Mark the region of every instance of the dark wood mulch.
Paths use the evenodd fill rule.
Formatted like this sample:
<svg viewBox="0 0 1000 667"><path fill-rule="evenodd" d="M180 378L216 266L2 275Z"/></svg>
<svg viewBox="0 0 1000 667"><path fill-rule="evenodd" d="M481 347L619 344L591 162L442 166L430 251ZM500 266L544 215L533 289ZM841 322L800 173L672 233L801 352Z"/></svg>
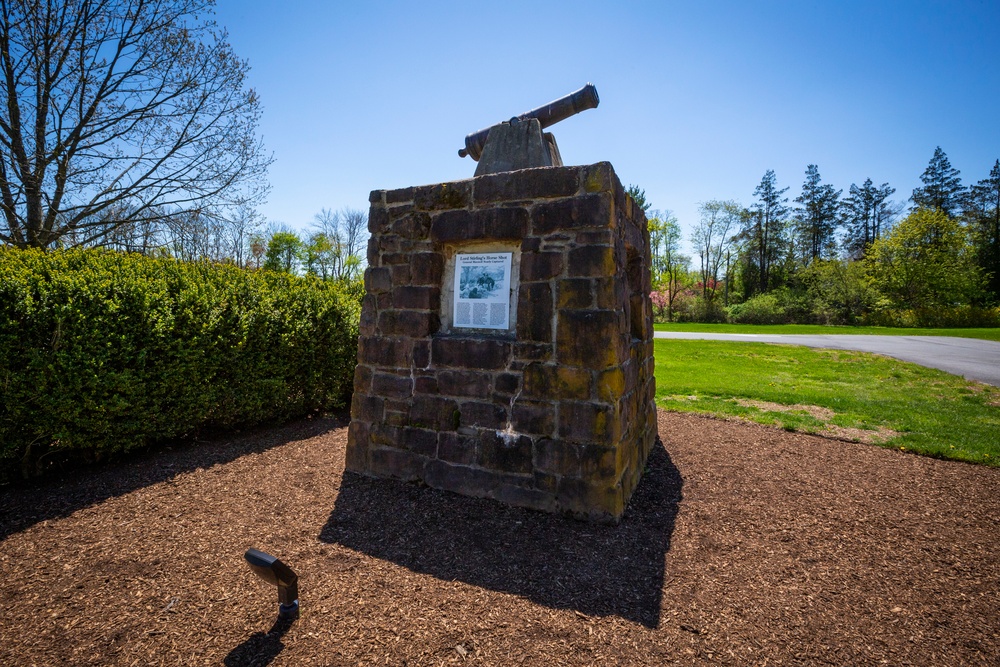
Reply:
<svg viewBox="0 0 1000 667"><path fill-rule="evenodd" d="M41 486L0 491L0 664L5 665L432 665L458 663L501 665L801 664L1000 665L1000 471L744 424L661 412L658 429L662 440L621 526L598 526L407 485L343 474L344 420L317 419L136 459ZM250 545L274 553L299 572L303 616L292 624L276 624L276 592L252 576L241 555Z"/></svg>

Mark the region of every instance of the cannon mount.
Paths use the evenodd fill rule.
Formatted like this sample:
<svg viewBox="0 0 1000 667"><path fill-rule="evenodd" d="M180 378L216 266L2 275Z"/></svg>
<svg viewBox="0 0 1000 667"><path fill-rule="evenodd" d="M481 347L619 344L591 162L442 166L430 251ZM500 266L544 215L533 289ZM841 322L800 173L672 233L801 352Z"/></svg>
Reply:
<svg viewBox="0 0 1000 667"><path fill-rule="evenodd" d="M474 176L535 167L562 166L561 157L553 135L542 130L582 111L599 106L599 99L595 85L588 83L583 88L543 106L524 113L498 124L467 135L465 139L465 148L459 150L459 157L469 156L479 163Z"/></svg>

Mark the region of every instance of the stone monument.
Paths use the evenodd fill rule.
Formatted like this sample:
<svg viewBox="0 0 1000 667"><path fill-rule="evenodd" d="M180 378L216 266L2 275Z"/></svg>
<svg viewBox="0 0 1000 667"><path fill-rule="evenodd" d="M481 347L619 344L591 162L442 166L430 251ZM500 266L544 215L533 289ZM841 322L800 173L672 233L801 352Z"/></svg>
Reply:
<svg viewBox="0 0 1000 667"><path fill-rule="evenodd" d="M423 482L431 487L604 522L619 521L656 437L649 236L644 214L626 193L609 163L569 167L536 164L562 164L553 138L540 132L545 122L529 115L564 102L567 98L488 130L491 137L463 152L494 166L468 180L371 193L370 234L346 468L365 475Z"/></svg>

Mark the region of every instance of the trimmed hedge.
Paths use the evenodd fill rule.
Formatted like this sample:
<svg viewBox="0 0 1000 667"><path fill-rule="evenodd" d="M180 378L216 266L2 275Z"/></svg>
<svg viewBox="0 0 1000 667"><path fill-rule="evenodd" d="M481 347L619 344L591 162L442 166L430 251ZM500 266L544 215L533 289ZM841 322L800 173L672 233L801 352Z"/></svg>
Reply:
<svg viewBox="0 0 1000 667"><path fill-rule="evenodd" d="M19 469L25 477L41 472L47 459L71 457L94 459L194 433L197 429L238 426L297 417L312 411L344 406L350 395L356 358L361 291L357 285L346 286L266 271L253 272L234 267L92 250L46 252L0 248L0 477Z"/></svg>

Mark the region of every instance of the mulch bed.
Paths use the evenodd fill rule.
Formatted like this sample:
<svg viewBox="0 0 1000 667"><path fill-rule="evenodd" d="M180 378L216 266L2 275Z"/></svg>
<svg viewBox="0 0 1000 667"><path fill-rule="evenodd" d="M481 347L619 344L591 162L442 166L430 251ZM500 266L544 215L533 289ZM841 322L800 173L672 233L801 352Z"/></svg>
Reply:
<svg viewBox="0 0 1000 667"><path fill-rule="evenodd" d="M491 665L828 664L1000 665L1000 471L746 424L661 412L658 446L622 523L615 527L594 525L409 485L344 475L345 419L316 419L149 455L35 487L0 491L0 665L430 665L467 663ZM252 576L241 555L251 545L279 556L298 572L303 616L291 625L276 624L277 592Z"/></svg>

